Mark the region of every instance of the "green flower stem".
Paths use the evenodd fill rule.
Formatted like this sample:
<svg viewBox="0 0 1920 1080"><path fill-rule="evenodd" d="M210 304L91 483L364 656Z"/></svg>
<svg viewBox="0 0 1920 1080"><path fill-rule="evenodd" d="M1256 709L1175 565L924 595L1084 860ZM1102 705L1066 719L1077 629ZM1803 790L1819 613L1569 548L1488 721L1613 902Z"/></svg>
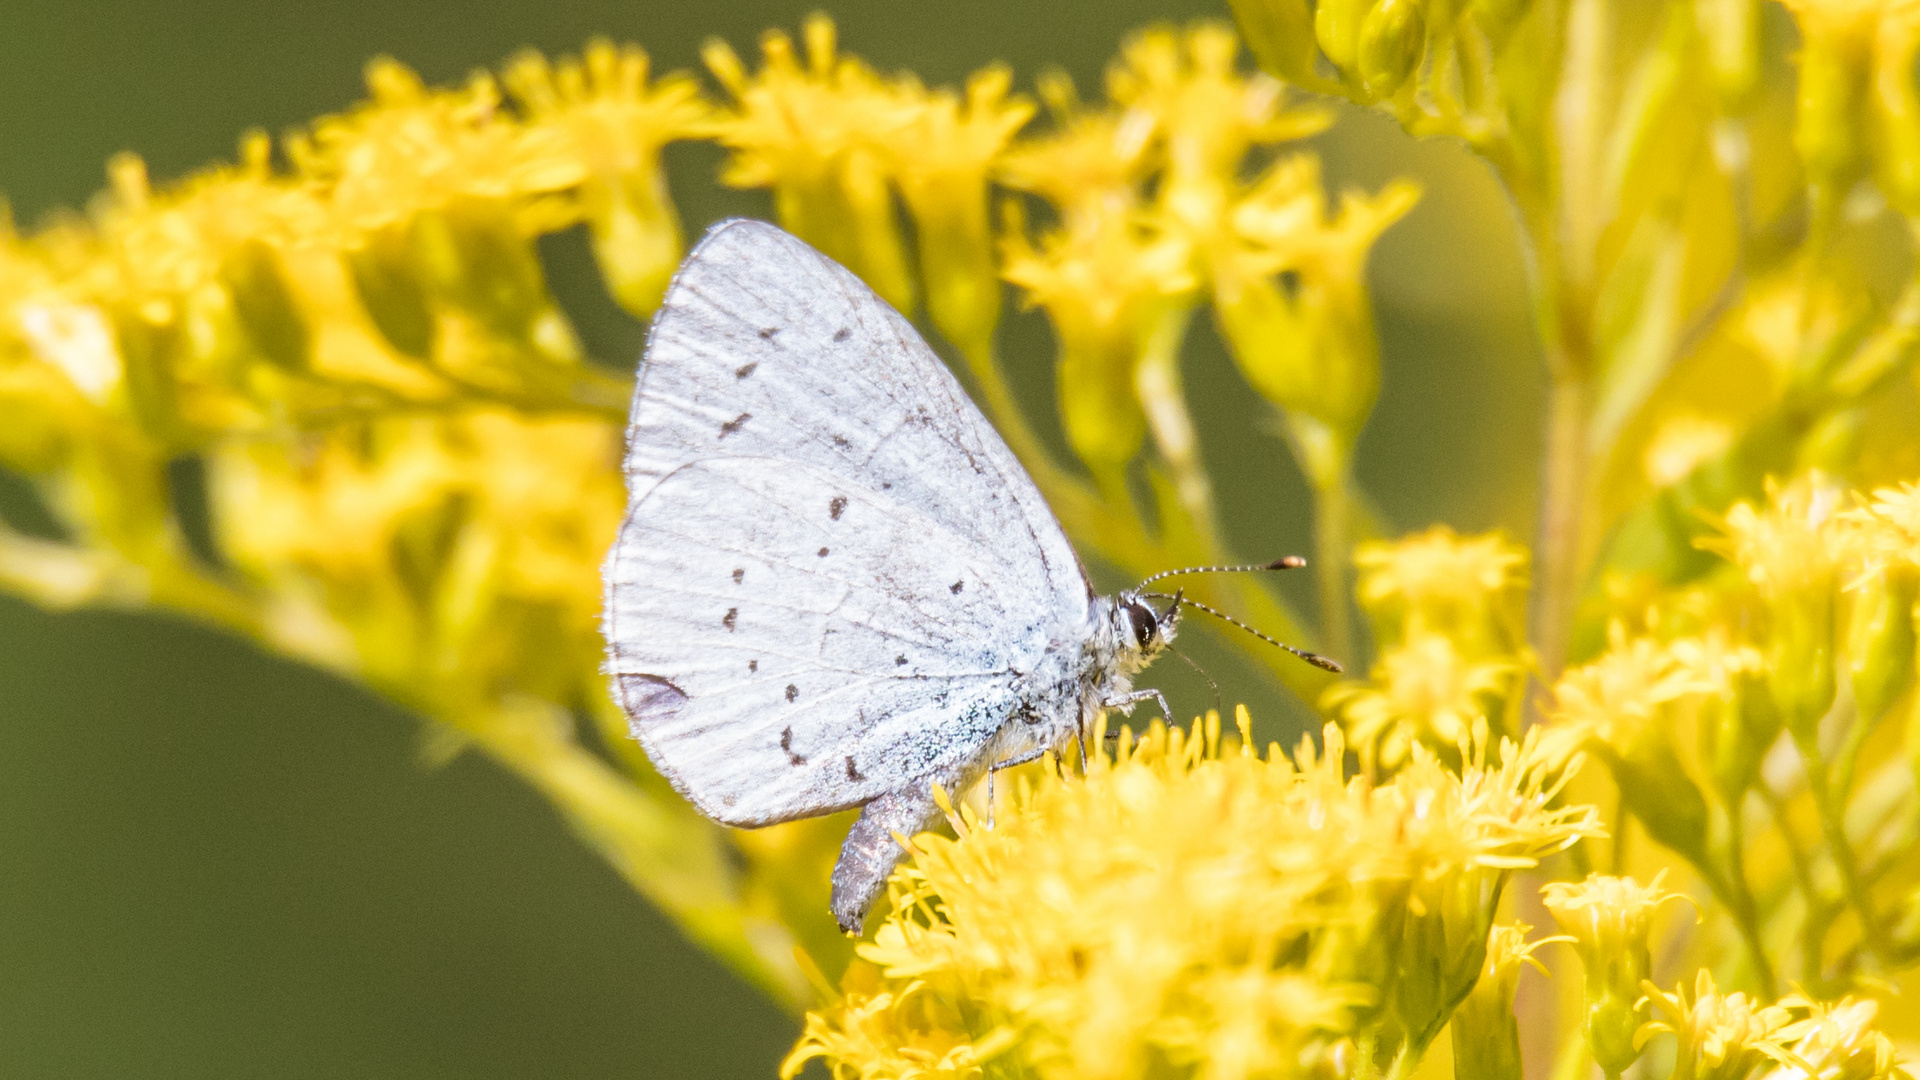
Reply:
<svg viewBox="0 0 1920 1080"><path fill-rule="evenodd" d="M1884 966L1892 966L1893 951L1884 926L1873 909L1852 843L1845 830L1845 792L1832 783L1833 772L1813 737L1800 737L1797 732L1795 741L1802 755L1804 770L1831 858L1839 872L1845 891L1845 900L1860 922L1862 938L1871 954Z"/></svg>
<svg viewBox="0 0 1920 1080"><path fill-rule="evenodd" d="M1819 913L1827 906L1814 880L1810 858L1793 828L1785 801L1768 785L1760 782L1754 789L1768 808L1788 853L1795 880L1808 911L1800 926L1801 970L1802 981L1816 987L1822 980L1821 974L1824 963L1822 941L1826 928L1826 918Z"/></svg>
<svg viewBox="0 0 1920 1080"><path fill-rule="evenodd" d="M1349 564L1353 547L1352 532L1355 506L1350 469L1342 465L1333 481L1313 488L1315 502L1313 519L1315 567L1318 590L1322 644L1326 651L1344 664L1357 665L1350 614Z"/></svg>
<svg viewBox="0 0 1920 1080"><path fill-rule="evenodd" d="M1191 304L1172 305L1156 326L1136 372L1135 383L1155 445L1172 478L1179 503L1208 550L1219 549L1214 524L1215 519L1212 486L1199 453L1196 432L1185 400L1179 364L1180 347L1193 309Z"/></svg>
<svg viewBox="0 0 1920 1080"><path fill-rule="evenodd" d="M1540 675L1547 684L1555 680L1564 668L1581 577L1580 552L1588 490L1587 431L1592 393L1585 378L1557 374L1548 395L1538 549L1540 569L1533 618Z"/></svg>
<svg viewBox="0 0 1920 1080"><path fill-rule="evenodd" d="M1755 978L1765 998L1771 1000L1778 996L1778 981L1760 929L1756 902L1746 875L1744 855L1745 831L1740 801L1723 808L1727 820L1724 833L1726 840L1725 869L1723 874L1709 876L1710 885L1720 879L1713 889L1726 905L1736 924L1755 974Z"/></svg>

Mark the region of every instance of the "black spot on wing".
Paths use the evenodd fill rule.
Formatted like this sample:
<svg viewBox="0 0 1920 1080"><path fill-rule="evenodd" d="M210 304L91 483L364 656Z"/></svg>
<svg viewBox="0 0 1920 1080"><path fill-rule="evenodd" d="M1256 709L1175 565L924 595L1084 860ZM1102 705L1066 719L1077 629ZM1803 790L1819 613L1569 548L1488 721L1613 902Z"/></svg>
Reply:
<svg viewBox="0 0 1920 1080"><path fill-rule="evenodd" d="M896 666L905 666L908 662L907 658L903 655L897 655L894 662Z"/></svg>
<svg viewBox="0 0 1920 1080"><path fill-rule="evenodd" d="M744 568L737 568L732 571L731 578L737 585L743 581L744 573Z"/></svg>
<svg viewBox="0 0 1920 1080"><path fill-rule="evenodd" d="M829 512L831 520L838 520L845 510L849 500L844 496L835 496L829 502Z"/></svg>
<svg viewBox="0 0 1920 1080"><path fill-rule="evenodd" d="M833 336L833 341L837 343L844 342L851 337L851 332L849 328L840 327Z"/></svg>
<svg viewBox="0 0 1920 1080"><path fill-rule="evenodd" d="M832 441L835 447L843 449L850 447L852 443L845 436L836 434L832 437Z"/></svg>
<svg viewBox="0 0 1920 1080"><path fill-rule="evenodd" d="M750 362L741 366L735 370L736 379L743 380L751 375L757 368L759 362Z"/></svg>
<svg viewBox="0 0 1920 1080"><path fill-rule="evenodd" d="M671 681L663 677L645 673L617 675L622 706L629 715L651 719L665 719L678 712L689 699L687 694Z"/></svg>
<svg viewBox="0 0 1920 1080"><path fill-rule="evenodd" d="M735 631L738 617L738 610L736 606L735 608L729 608L721 620L723 626L730 632Z"/></svg>
<svg viewBox="0 0 1920 1080"><path fill-rule="evenodd" d="M807 758L803 755L796 753L792 748L793 731L790 725L783 729L780 740L780 747L786 755L791 765L798 767L806 764Z"/></svg>
<svg viewBox="0 0 1920 1080"><path fill-rule="evenodd" d="M957 581L950 586L950 592L956 595L963 591L964 585L964 581Z"/></svg>
<svg viewBox="0 0 1920 1080"><path fill-rule="evenodd" d="M859 781L863 779L862 775L855 766L854 758L850 755L845 756L846 774L849 780L855 781Z"/></svg>
<svg viewBox="0 0 1920 1080"><path fill-rule="evenodd" d="M790 703L796 701L798 694L798 689L796 685L789 683L785 689L785 698Z"/></svg>
<svg viewBox="0 0 1920 1080"><path fill-rule="evenodd" d="M764 340L772 340L779 332L779 327L766 327L759 330L759 337Z"/></svg>
<svg viewBox="0 0 1920 1080"><path fill-rule="evenodd" d="M750 673L756 673L758 665L757 659L749 659L748 669Z"/></svg>
<svg viewBox="0 0 1920 1080"><path fill-rule="evenodd" d="M750 413L743 413L733 420L721 424L718 438L724 438L739 431L751 417Z"/></svg>
<svg viewBox="0 0 1920 1080"><path fill-rule="evenodd" d="M824 546L818 549L817 554L818 557L826 557L829 553L829 548Z"/></svg>

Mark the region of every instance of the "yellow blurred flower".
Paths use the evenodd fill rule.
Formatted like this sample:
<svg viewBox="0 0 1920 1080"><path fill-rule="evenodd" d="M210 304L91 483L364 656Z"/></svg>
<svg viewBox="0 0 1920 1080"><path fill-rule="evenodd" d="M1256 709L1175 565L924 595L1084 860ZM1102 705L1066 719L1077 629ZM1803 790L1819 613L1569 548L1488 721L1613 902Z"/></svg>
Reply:
<svg viewBox="0 0 1920 1080"><path fill-rule="evenodd" d="M1808 1014L1778 1030L1774 1039L1790 1051L1776 1056L1781 1064L1778 1075L1816 1077L1822 1080L1889 1080L1912 1076L1912 1070L1899 1060L1892 1039L1871 1027L1880 1008L1874 1000L1849 998L1829 1006L1798 993L1782 1000L1781 1005Z"/></svg>
<svg viewBox="0 0 1920 1080"><path fill-rule="evenodd" d="M1517 655L1522 647L1520 623L1528 578L1528 551L1500 533L1464 538L1448 526L1440 525L1397 541L1368 541L1357 546L1352 559L1360 572L1357 595L1384 639L1411 638L1426 633L1445 634L1474 656Z"/></svg>
<svg viewBox="0 0 1920 1080"><path fill-rule="evenodd" d="M1002 291L990 218L989 193L992 176L1013 138L1035 111L1029 99L1009 93L1013 74L1003 66L993 66L976 73L967 83L964 98L947 90L926 91L904 78L899 91L903 100L916 105L912 119L885 143L902 199L917 226L916 240L928 314L936 327L977 365L987 363L1000 313Z"/></svg>
<svg viewBox="0 0 1920 1080"><path fill-rule="evenodd" d="M1512 660L1473 659L1462 654L1452 640L1438 634L1420 633L1386 651L1375 664L1368 683L1342 683L1332 687L1321 699L1322 708L1338 715L1367 772L1399 768L1416 742L1468 761L1492 745L1496 733L1504 733L1501 721L1505 697L1515 691L1524 669Z"/></svg>
<svg viewBox="0 0 1920 1080"><path fill-rule="evenodd" d="M509 63L504 78L534 129L560 131L568 140L567 153L587 166L579 194L586 218L591 223L596 254L612 295L632 314L643 319L653 313L681 256L680 224L667 189L659 153L669 142L707 134L710 110L692 79L680 74L650 82L648 54L635 45L620 47L600 38L589 43L581 60L563 59L557 70L540 54L526 51Z"/></svg>
<svg viewBox="0 0 1920 1080"><path fill-rule="evenodd" d="M1521 1040L1514 1009L1521 969L1529 965L1544 975L1547 969L1532 955L1542 945L1571 939L1562 935L1528 941L1532 927L1523 922L1492 927L1482 971L1472 990L1451 1019L1452 1045L1457 1076L1488 1080L1518 1080L1522 1077Z"/></svg>
<svg viewBox="0 0 1920 1080"><path fill-rule="evenodd" d="M1856 534L1841 516L1845 494L1816 473L1786 485L1768 483L1768 502L1764 509L1743 501L1726 513L1721 536L1700 539L1699 546L1723 554L1740 568L1767 606L1769 616L1767 666L1772 695L1790 730L1804 738L1832 704L1835 692L1836 602Z"/></svg>
<svg viewBox="0 0 1920 1080"><path fill-rule="evenodd" d="M735 187L772 187L777 217L784 226L852 270L898 309L912 312L915 296L890 187L893 159L886 147L913 124L920 110L903 88L888 84L860 60L836 56L836 33L831 19L818 13L804 23L806 62L803 66L788 35L772 30L762 37L762 69L750 78L736 54L723 41L710 41L702 54L711 72L734 99L734 109L716 120L718 141L732 151L722 179Z"/></svg>
<svg viewBox="0 0 1920 1080"><path fill-rule="evenodd" d="M1779 1059L1784 1052L1776 1037L1793 1016L1789 1008L1782 1005L1763 1006L1742 992L1720 993L1709 971L1699 970L1691 995L1683 983L1669 993L1660 990L1650 982L1644 985L1647 999L1659 1016L1645 1023L1635 1035L1635 1046L1643 1047L1658 1032L1672 1032L1679 1040L1676 1063L1670 1080L1744 1080L1768 1058Z"/></svg>
<svg viewBox="0 0 1920 1080"><path fill-rule="evenodd" d="M1554 882L1542 887L1542 900L1563 931L1570 936L1586 970L1584 1030L1596 1063L1610 1076L1617 1076L1639 1057L1643 1042L1636 1038L1644 1019L1643 985L1652 973L1649 941L1652 915L1668 901L1683 898L1662 888L1663 871L1644 887L1630 878L1592 875L1580 883Z"/></svg>

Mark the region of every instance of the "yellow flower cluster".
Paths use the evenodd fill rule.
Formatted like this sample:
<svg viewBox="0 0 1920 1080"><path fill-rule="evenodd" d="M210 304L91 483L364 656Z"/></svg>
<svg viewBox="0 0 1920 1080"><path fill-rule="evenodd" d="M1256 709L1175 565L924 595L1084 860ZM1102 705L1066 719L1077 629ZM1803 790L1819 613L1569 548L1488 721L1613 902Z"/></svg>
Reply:
<svg viewBox="0 0 1920 1080"><path fill-rule="evenodd" d="M1722 535L1701 542L1728 557L1717 610L1676 620L1653 613L1643 636L1616 622L1604 654L1566 673L1555 687L1550 738L1594 753L1607 763L1617 783L1621 805L1647 833L1697 871L1745 941L1748 977L1769 990L1784 959L1770 941L1799 936L1798 978L1803 984L1843 988L1862 964L1883 970L1901 966L1920 942L1895 927L1910 904L1908 874L1892 872L1911 861L1915 835L1901 824L1920 811L1911 782L1920 758L1920 728L1902 716L1915 708L1916 595L1911 488L1883 489L1871 497L1850 496L1815 474L1773 489L1766 504L1737 503L1725 516ZM1794 875L1747 866L1748 833L1762 824L1749 804L1764 806ZM1798 911L1782 907L1778 898L1791 881L1802 894ZM1843 915L1838 959L1834 960L1835 919ZM1810 847L1799 833L1810 825L1821 841Z"/></svg>
<svg viewBox="0 0 1920 1080"><path fill-rule="evenodd" d="M1357 593L1377 657L1366 679L1332 687L1301 664L1272 670L1336 723L1291 756L1220 738L1217 721L1121 739L1072 779L1033 768L984 824L969 806L912 844L882 927L808 1021L787 1071L821 1057L839 1077L1408 1076L1449 1025L1458 1075L1519 1080L1523 1061L1681 1077L1890 1078L1900 1069L1874 996L1920 964L1920 624L1919 280L1911 256L1920 227L1920 19L1911 0L1793 0L1802 46L1788 56L1753 0L1638 6L1595 0L1234 0L1258 73L1223 25L1148 29L1123 45L1097 102L1044 75L1031 101L997 65L948 90L841 55L827 18L763 38L757 70L722 43L703 54L718 93L604 41L558 63L529 53L456 89L433 89L391 60L368 66L369 100L281 142L246 136L237 163L156 188L136 158L117 159L92 216L0 238L0 467L31 479L61 535L0 530L0 585L54 604L113 602L182 610L363 680L429 718L440 749L475 744L529 781L696 940L797 1010L815 968L838 975L851 954L824 911L839 820L730 833L700 819L649 767L599 683L598 565L624 505L617 454L630 381L592 362L546 283L539 238L580 227L611 297L638 319L656 307L685 241L659 155L674 140L710 139L727 152L722 183L769 190L777 217L938 334L1079 545L1125 573L1229 562L1180 366L1194 317L1209 312L1247 385L1268 401L1313 497L1319 636L1245 576L1195 577L1188 594L1342 659L1363 655L1347 602ZM1487 160L1516 204L1547 375L1541 530L1535 546L1438 527L1394 541L1354 477L1353 455L1380 388L1367 255L1418 196L1409 182L1331 196L1302 140L1332 122L1299 88L1384 108L1413 132L1457 135ZM1051 459L1003 379L997 337L1005 287L1052 322L1059 421L1074 462ZM1529 990L1538 896L1587 972L1515 1020ZM1652 913L1671 895L1697 903L1701 926L1653 945Z"/></svg>
<svg viewBox="0 0 1920 1080"><path fill-rule="evenodd" d="M1323 695L1321 706L1339 717L1367 772L1396 769L1417 743L1457 761L1475 760L1501 737L1516 735L1527 657L1523 621L1528 556L1524 550L1498 535L1464 538L1442 525L1424 533L1393 542L1369 542L1359 546L1353 558L1360 571L1358 594L1382 651L1367 681L1338 684Z"/></svg>
<svg viewBox="0 0 1920 1080"><path fill-rule="evenodd" d="M1291 341L1354 356L1366 392L1336 410L1353 430L1372 402L1371 329L1360 282L1366 247L1411 198L1403 188L1330 211L1310 158L1296 155L1254 181L1241 178L1257 149L1320 130L1324 115L1282 111L1279 84L1236 69L1233 35L1217 25L1139 35L1113 66L1109 106L1080 106L1056 79L1041 88L1056 108L1052 132L1024 134L1036 110L999 66L981 71L956 93L838 54L832 22L814 17L800 37L767 34L758 71L717 42L704 53L721 98L685 74L657 76L639 48L595 41L576 59L525 54L454 89L433 88L391 59L367 66L368 100L283 139L248 134L237 163L156 188L137 159L119 158L92 216L0 239L0 466L29 477L65 535L34 538L0 527L0 583L50 603L124 602L186 610L362 680L430 717L438 746L480 745L556 800L636 885L759 984L797 1005L807 993L796 942L832 971L849 955L818 909L835 822L735 835L702 823L649 768L599 683L598 567L624 504L617 455L630 381L591 360L547 285L539 238L583 229L608 293L636 319L650 315L683 251L683 235L660 158L674 140L711 139L729 151L722 182L770 189L781 222L854 269L905 311L925 316L968 365L987 405L1075 535L1114 563L1143 575L1172 565L1225 562L1175 367L1182 325L1096 356L1080 346L1136 314L1138 288L1161 289L1190 309L1207 298L1210 267L1235 265L1244 291L1296 275L1302 289L1284 299ZM1096 483L1050 461L1002 381L993 343L1008 280L1055 319L1064 420ZM1200 581L1193 593L1294 641L1310 639L1268 592L1241 583ZM1151 505L1111 478L1141 451L1141 416L1157 418ZM1051 201L1061 224L1033 236L1019 212L1029 199ZM1069 253L1096 234L1123 258ZM1087 167L1125 159L1105 182L1082 184ZM1317 678L1300 665L1275 666L1305 691ZM1166 252L1163 262L1124 269L1145 246ZM1093 449L1130 424L1122 454Z"/></svg>
<svg viewBox="0 0 1920 1080"><path fill-rule="evenodd" d="M848 1077L1007 1075L1126 1078L1164 1071L1221 1078L1355 1074L1356 1062L1416 1061L1481 973L1502 888L1511 875L1598 829L1591 809L1557 805L1562 772L1543 759L1535 742L1501 747L1502 764L1451 771L1417 748L1407 768L1379 787L1348 774L1338 728L1327 729L1323 750L1306 740L1290 759L1276 746L1256 755L1242 708L1239 745L1221 743L1217 713L1186 731L1155 726L1139 739L1123 729L1113 755L1097 754L1085 776L1059 781L1044 773L1017 786L988 827L967 806L955 818L956 838L923 834L892 883L894 905L837 1005L812 1016L785 1074L817 1055Z"/></svg>

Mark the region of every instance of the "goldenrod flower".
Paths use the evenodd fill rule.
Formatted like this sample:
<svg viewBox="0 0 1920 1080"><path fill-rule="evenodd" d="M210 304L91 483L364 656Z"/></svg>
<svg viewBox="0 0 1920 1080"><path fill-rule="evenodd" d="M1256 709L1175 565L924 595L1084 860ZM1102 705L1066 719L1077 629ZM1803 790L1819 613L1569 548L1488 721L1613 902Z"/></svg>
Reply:
<svg viewBox="0 0 1920 1080"><path fill-rule="evenodd" d="M1321 701L1322 707L1339 715L1366 771L1398 768L1416 741L1467 761L1493 744L1495 734L1504 733L1500 721L1505 697L1514 691L1524 669L1512 660L1469 658L1448 637L1422 632L1386 651L1373 667L1368 683L1342 683L1330 688Z"/></svg>
<svg viewBox="0 0 1920 1080"><path fill-rule="evenodd" d="M1804 1077L1822 1080L1891 1080L1912 1076L1912 1070L1898 1059L1894 1046L1888 1036L1871 1028L1879 1007L1874 1000L1848 998L1830 1006L1796 993L1782 1000L1781 1006L1808 1013L1777 1031L1775 1041L1790 1050L1775 1056L1782 1066L1775 1074L1784 1077Z"/></svg>
<svg viewBox="0 0 1920 1080"><path fill-rule="evenodd" d="M548 362L572 363L580 347L550 297L530 237L577 222L580 208L570 195L590 173L564 130L523 126L503 109L498 86L490 76L477 74L462 91L429 90L410 69L383 57L367 66L370 102L288 138L287 150L301 176L323 186L359 299L393 348L482 384L504 385L502 346Z"/></svg>
<svg viewBox="0 0 1920 1080"><path fill-rule="evenodd" d="M668 142L706 134L710 111L693 80L681 74L650 82L648 55L637 46L618 47L603 38L589 43L581 60L564 59L556 71L539 53L525 52L510 62L504 78L534 129L560 131L567 140L566 152L587 165L579 196L593 231L594 249L611 294L633 315L645 319L656 308L681 254L680 222L672 205L659 155Z"/></svg>
<svg viewBox="0 0 1920 1080"><path fill-rule="evenodd" d="M1671 1032L1680 1040L1671 1080L1746 1080L1768 1058L1778 1058L1784 1053L1777 1036L1793 1017L1786 1005L1762 1005L1740 992L1720 994L1709 971L1699 970L1691 995L1683 983L1668 994L1649 982L1644 985L1647 1000L1659 1015L1642 1026L1633 1038L1637 1047L1643 1047L1656 1033Z"/></svg>
<svg viewBox="0 0 1920 1080"><path fill-rule="evenodd" d="M1035 108L1027 98L1009 94L1012 76L1007 68L994 65L971 76L963 98L947 90L926 91L904 79L899 90L902 100L914 104L912 119L886 141L897 185L916 226L916 239L928 314L938 330L976 363L985 363L1000 313L1002 291L989 209L989 187L993 175L1012 138L1030 119Z"/></svg>
<svg viewBox="0 0 1920 1080"><path fill-rule="evenodd" d="M1360 572L1357 595L1383 638L1411 638L1425 632L1446 635L1472 656L1513 656L1519 652L1529 557L1527 551L1500 533L1465 538L1443 524L1393 542L1369 541L1356 547L1353 559Z"/></svg>
<svg viewBox="0 0 1920 1080"><path fill-rule="evenodd" d="M1012 189L1034 193L1060 209L1065 227L1070 232L1085 231L1112 217L1125 217L1137 208L1140 197L1135 185L1145 177L1153 160L1150 155L1156 130L1154 117L1143 109L1090 109L1082 104L1070 79L1064 73L1052 72L1041 76L1037 87L1054 120L1052 132L1017 143L1002 156L995 178Z"/></svg>
<svg viewBox="0 0 1920 1080"><path fill-rule="evenodd" d="M1216 314L1239 367L1250 383L1274 404L1312 423L1313 432L1296 435L1305 441L1303 467L1315 478L1343 462L1378 394L1378 352L1365 276L1366 261L1377 238L1416 204L1420 188L1409 181L1395 181L1373 196L1351 191L1341 197L1337 214L1330 213L1314 157L1291 157L1277 162L1229 211L1234 244L1212 261Z"/></svg>
<svg viewBox="0 0 1920 1080"><path fill-rule="evenodd" d="M1480 971L1500 883L1509 872L1596 830L1590 809L1553 807L1558 773L1546 769L1533 745L1507 747L1501 767L1452 773L1418 750L1410 767L1379 789L1347 777L1338 729L1328 728L1324 754L1305 743L1291 761L1276 750L1219 754L1216 717L1188 732L1156 726L1137 742L1124 730L1115 756L1096 754L1084 779L1025 782L1006 795L991 829L963 809L954 839L923 834L892 884L894 911L860 955L881 968L888 1009L919 994L910 1046L947 1061L995 1059L1038 1076L1113 1077L1137 1075L1153 1061L1213 1077L1289 1076L1353 1051L1346 1038L1358 1034L1381 1055L1426 1045ZM871 1045L880 1003L873 987L858 986L810 1023L787 1068L819 1055L849 1076L903 1076L899 1051Z"/></svg>
<svg viewBox="0 0 1920 1080"><path fill-rule="evenodd" d="M735 187L771 187L777 215L783 225L850 269L899 310L913 311L915 294L893 204L890 141L913 124L920 110L915 103L858 59L837 57L835 25L824 15L814 15L803 26L807 59L803 67L787 34L772 30L762 37L763 68L750 78L736 54L723 41L710 41L702 53L710 71L735 99L735 109L717 120L718 140L732 152L722 178Z"/></svg>
<svg viewBox="0 0 1920 1080"><path fill-rule="evenodd" d="M1004 277L1024 290L1029 302L1048 311L1059 345L1057 376L1061 420L1070 445L1078 456L1103 479L1115 476L1140 450L1147 424L1135 386L1136 370L1167 325L1165 318L1199 283L1190 270L1190 249L1178 238L1152 233L1124 218L1109 215L1090 228L1061 230L1043 239L1036 249L1015 229L1006 240Z"/></svg>
<svg viewBox="0 0 1920 1080"><path fill-rule="evenodd" d="M1759 653L1714 635L1664 644L1645 637L1629 638L1618 623L1610 632L1611 648L1595 661L1567 671L1553 689L1552 724L1548 737L1555 747L1592 749L1606 762L1618 782L1623 800L1656 838L1698 863L1704 861L1708 825L1705 792L1714 786L1717 745L1709 740L1739 738L1741 731L1700 733L1697 717L1683 715L1678 707L1705 699L1726 700L1733 695L1736 676L1759 669ZM1764 744L1746 749L1753 760L1766 748Z"/></svg>
<svg viewBox="0 0 1920 1080"><path fill-rule="evenodd" d="M405 222L406 215L467 200L489 201L525 199L567 189L581 182L587 166L567 153L568 141L561 131L528 129L504 112L497 83L489 75L476 74L461 91L428 89L414 72L388 57L369 63L365 77L372 100L345 114L323 118L288 141L288 152L302 176L329 183L334 211L343 226L363 233ZM526 223L552 220L535 211Z"/></svg>
<svg viewBox="0 0 1920 1080"><path fill-rule="evenodd" d="M328 436L295 437L286 445L262 440L222 449L211 472L213 512L235 564L266 582L311 581L322 610L280 625L299 638L281 644L359 670L411 697L433 688L411 684L423 674L470 681L460 693L541 692L551 699L573 700L594 677L592 664L553 662L562 655L591 655L599 600L597 567L617 525L623 500L617 472L618 432L599 421L522 419L503 412L480 410L453 417L392 420ZM336 642L350 635L354 648L344 656Z"/></svg>
<svg viewBox="0 0 1920 1080"><path fill-rule="evenodd" d="M1162 27L1130 38L1108 73L1108 95L1121 108L1150 118L1163 174L1154 205L1168 228L1186 233L1207 260L1207 248L1230 241L1229 210L1240 184L1240 171L1248 152L1256 146L1302 138L1326 128L1331 117L1320 111L1281 112L1284 88L1269 76L1243 73L1234 66L1239 44L1229 29L1217 23L1199 23L1184 35Z"/></svg>
<svg viewBox="0 0 1920 1080"><path fill-rule="evenodd" d="M1644 887L1630 878L1591 875L1581 883L1554 882L1542 887L1542 900L1564 932L1571 936L1585 968L1585 1033L1596 1062L1610 1076L1617 1076L1639 1057L1643 1042L1635 1038L1643 1022L1642 985L1651 975L1649 940L1652 915L1666 902L1681 897L1662 888L1663 871Z"/></svg>
<svg viewBox="0 0 1920 1080"><path fill-rule="evenodd" d="M1495 926L1490 933L1483 968L1468 997L1460 1004L1451 1021L1452 1046L1457 1076L1486 1080L1522 1080L1521 1041L1514 1009L1515 998L1522 967L1530 965L1545 976L1546 968L1532 955L1542 944L1572 940L1562 935L1527 941L1532 927L1524 923Z"/></svg>
<svg viewBox="0 0 1920 1080"><path fill-rule="evenodd" d="M1799 737L1808 733L1833 702L1835 690L1836 600L1853 535L1840 515L1844 505L1842 493L1816 474L1784 486L1770 483L1765 510L1742 501L1725 514L1722 536L1700 540L1699 545L1727 556L1742 570L1768 606L1768 674L1774 700L1789 728Z"/></svg>

